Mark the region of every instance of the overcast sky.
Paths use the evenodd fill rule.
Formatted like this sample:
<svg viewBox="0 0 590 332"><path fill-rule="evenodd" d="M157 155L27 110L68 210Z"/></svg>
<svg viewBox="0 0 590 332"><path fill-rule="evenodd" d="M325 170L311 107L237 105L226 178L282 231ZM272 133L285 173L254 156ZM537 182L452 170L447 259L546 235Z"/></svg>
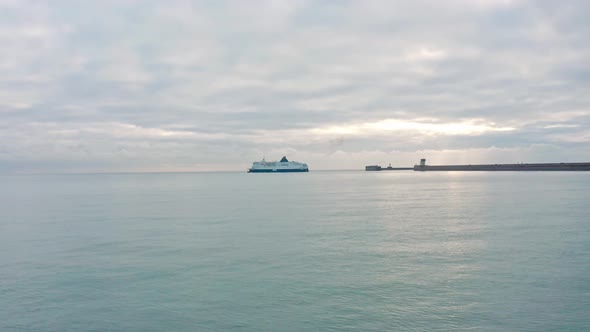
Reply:
<svg viewBox="0 0 590 332"><path fill-rule="evenodd" d="M0 173L63 172L245 170L254 160L288 158L308 163L311 169L360 169L369 164L412 165L424 157L431 163L527 162L590 161L590 1L447 0L443 1L122 1L44 1L0 0Z"/></svg>

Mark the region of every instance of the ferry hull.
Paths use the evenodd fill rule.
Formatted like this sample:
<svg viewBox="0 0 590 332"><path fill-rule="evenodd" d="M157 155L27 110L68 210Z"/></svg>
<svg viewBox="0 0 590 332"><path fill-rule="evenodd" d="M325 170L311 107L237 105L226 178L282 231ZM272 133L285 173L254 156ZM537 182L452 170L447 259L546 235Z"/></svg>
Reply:
<svg viewBox="0 0 590 332"><path fill-rule="evenodd" d="M252 167L248 169L248 173L283 173L304 172L308 172L309 169L307 164L295 161L289 161L284 155L280 161L273 161L267 162L263 157L263 161L253 162Z"/></svg>
<svg viewBox="0 0 590 332"><path fill-rule="evenodd" d="M307 172L310 170L306 169L275 169L277 170L269 169L250 169L249 168L248 173L283 173L302 172Z"/></svg>

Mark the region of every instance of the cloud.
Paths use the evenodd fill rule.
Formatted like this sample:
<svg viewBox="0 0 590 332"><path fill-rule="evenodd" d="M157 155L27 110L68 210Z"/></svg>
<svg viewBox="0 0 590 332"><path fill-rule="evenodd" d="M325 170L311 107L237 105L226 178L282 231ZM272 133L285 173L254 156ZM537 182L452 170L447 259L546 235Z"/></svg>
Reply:
<svg viewBox="0 0 590 332"><path fill-rule="evenodd" d="M516 129L511 127L497 127L492 124L479 123L475 120L447 123L440 123L433 121L406 121L394 119L387 119L376 122L353 125L338 126L323 128L319 128L312 130L321 134L339 134L344 135L348 134L355 135L369 135L377 133L386 133L396 131L410 132L416 135L476 135L488 132L500 131L511 131Z"/></svg>
<svg viewBox="0 0 590 332"><path fill-rule="evenodd" d="M574 155L590 159L587 146L590 123L589 71L590 46L586 42L590 26L584 14L590 7L586 1L569 2L488 0L468 1L269 1L172 1L165 4L137 0L100 3L15 1L0 1L0 139L0 172L23 172L149 170L181 170L244 169L253 159L289 154L318 168L361 168L377 155L410 163L421 156L459 163L467 155L477 155L482 162L515 161L517 151L522 160L557 161Z"/></svg>

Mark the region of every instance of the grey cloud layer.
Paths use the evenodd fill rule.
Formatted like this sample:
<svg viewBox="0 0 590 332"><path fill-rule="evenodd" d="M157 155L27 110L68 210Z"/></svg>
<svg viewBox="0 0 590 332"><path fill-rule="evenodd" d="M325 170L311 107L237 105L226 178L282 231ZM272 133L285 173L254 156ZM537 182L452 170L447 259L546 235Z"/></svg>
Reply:
<svg viewBox="0 0 590 332"><path fill-rule="evenodd" d="M443 2L343 1L194 1L115 1L95 2L61 1L52 2L0 1L0 109L0 171L66 171L243 169L252 159L289 154L322 168L359 168L366 163L383 162L412 163L421 155L440 162L449 158L488 161L513 161L516 150L523 160L554 161L566 159L590 159L590 81L590 24L584 14L590 10L587 1L526 1L490 0Z"/></svg>

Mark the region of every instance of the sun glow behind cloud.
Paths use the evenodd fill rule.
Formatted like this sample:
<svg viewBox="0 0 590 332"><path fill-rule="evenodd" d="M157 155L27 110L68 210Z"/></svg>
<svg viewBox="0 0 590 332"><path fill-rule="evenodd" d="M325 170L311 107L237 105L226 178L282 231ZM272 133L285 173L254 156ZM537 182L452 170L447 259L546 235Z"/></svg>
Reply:
<svg viewBox="0 0 590 332"><path fill-rule="evenodd" d="M492 123L487 123L477 120L468 120L457 122L442 122L409 120L386 119L375 122L370 122L359 124L353 124L312 129L311 131L318 134L358 135L376 134L397 131L411 131L420 133L424 135L435 136L441 135L445 136L464 135L478 135L491 132L503 132L517 129L513 127L499 127Z"/></svg>

